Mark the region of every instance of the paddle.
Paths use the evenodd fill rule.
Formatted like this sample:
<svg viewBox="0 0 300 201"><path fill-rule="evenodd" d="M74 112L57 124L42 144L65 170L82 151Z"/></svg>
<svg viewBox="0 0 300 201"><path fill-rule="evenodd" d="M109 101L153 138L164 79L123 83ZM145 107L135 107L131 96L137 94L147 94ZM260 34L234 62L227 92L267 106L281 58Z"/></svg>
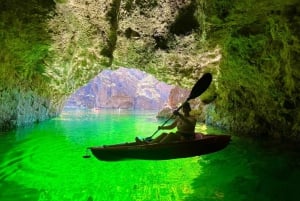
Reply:
<svg viewBox="0 0 300 201"><path fill-rule="evenodd" d="M176 111L178 112L183 106L184 104L190 100L195 98L201 95L209 86L212 80L212 75L209 73L205 73L197 82L193 87L189 96L184 103L182 103L180 107L175 110ZM160 129L158 129L149 137L145 138L146 141L151 141L152 139L155 135ZM172 117L173 119L173 115L165 121L162 125L163 127Z"/></svg>

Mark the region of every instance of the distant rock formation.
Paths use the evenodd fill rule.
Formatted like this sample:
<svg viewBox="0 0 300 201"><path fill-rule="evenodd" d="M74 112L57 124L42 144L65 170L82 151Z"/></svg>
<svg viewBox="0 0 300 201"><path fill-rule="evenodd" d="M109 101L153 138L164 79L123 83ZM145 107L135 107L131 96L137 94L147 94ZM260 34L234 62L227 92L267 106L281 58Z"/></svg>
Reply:
<svg viewBox="0 0 300 201"><path fill-rule="evenodd" d="M185 101L189 94L189 91L181 88L177 86L176 86L171 89L167 103L159 112L157 116L158 117L168 117L173 114L172 113L179 105L181 103Z"/></svg>
<svg viewBox="0 0 300 201"><path fill-rule="evenodd" d="M182 87L175 86L171 89L167 103L164 106L159 112L157 115L158 118L167 118L171 116L173 111L177 109L182 103L186 101L186 100L189 96L190 92L190 90L181 88ZM197 100L190 100L189 103L190 103L192 108L195 109L199 109L200 105L201 105L201 101L196 99Z"/></svg>
<svg viewBox="0 0 300 201"><path fill-rule="evenodd" d="M168 101L170 92L173 87L155 79L155 77L139 70L135 69L130 69L122 67L115 71L109 70L105 70L103 71L85 86L81 88L69 98L65 104L65 107L101 108L112 108L131 109L154 110L160 110Z"/></svg>

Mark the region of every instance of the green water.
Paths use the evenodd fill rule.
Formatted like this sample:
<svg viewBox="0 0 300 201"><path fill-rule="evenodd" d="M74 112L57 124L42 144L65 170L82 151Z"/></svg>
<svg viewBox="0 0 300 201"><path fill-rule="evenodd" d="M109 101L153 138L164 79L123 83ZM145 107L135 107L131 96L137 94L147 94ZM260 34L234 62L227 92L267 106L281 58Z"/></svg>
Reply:
<svg viewBox="0 0 300 201"><path fill-rule="evenodd" d="M87 159L81 158L85 153L85 148L94 145L111 144L132 141L135 136L150 136L162 122L157 121L155 112L139 112L111 110L92 111L76 110L69 110L62 113L60 117L29 127L6 133L0 133L0 201L119 201L194 201L198 200L215 201L299 201L300 191L300 153L281 147L275 147L267 143L258 143L251 140L244 140L233 137L232 143L222 151L204 156L163 161L147 161L137 160L117 162L106 162L100 161L93 157ZM221 132L198 124L197 130L207 133Z"/></svg>

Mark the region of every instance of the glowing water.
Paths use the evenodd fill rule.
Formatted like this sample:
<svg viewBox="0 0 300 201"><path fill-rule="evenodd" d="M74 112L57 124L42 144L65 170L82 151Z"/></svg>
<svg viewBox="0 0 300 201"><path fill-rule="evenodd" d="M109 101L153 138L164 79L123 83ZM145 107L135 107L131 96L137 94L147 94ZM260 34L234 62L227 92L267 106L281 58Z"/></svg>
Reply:
<svg viewBox="0 0 300 201"><path fill-rule="evenodd" d="M217 153L199 157L162 161L147 161L137 160L117 162L103 162L92 157L88 159L81 158L85 153L85 148L94 145L110 144L133 141L135 136L149 137L162 122L158 122L155 117L155 112L141 112L104 110L96 111L73 110L63 112L60 117L36 125L0 135L0 201L102 201L129 201L137 200L141 201L222 200L232 201L237 200L280 200L284 201L297 200L300 175L299 171L300 163L298 153L288 154L281 154L273 150L263 149L256 143L236 139L225 149ZM204 126L198 126L197 130L204 132L221 132L208 129Z"/></svg>

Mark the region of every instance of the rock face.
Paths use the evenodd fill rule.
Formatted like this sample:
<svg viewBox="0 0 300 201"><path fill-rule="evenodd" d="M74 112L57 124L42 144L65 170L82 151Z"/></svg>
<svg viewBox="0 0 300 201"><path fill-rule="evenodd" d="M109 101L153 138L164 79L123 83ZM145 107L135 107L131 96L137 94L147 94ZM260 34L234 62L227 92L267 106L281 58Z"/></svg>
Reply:
<svg viewBox="0 0 300 201"><path fill-rule="evenodd" d="M58 110L51 105L50 101L46 99L39 96L36 92L32 91L24 91L19 88L15 88L13 89L9 88L3 89L2 87L0 95L0 112L1 110L0 117L0 130L9 130L13 128L28 125L34 123L43 121L47 119L55 116L59 114L60 110Z"/></svg>
<svg viewBox="0 0 300 201"><path fill-rule="evenodd" d="M171 116L173 111L177 109L183 102L185 102L188 97L190 93L190 90L178 87L179 86L176 86L171 89L167 103L164 106L159 112L157 115L157 117L167 118ZM202 108L203 104L202 105L200 99L192 99L194 100L190 100L189 102L191 106L192 110L198 110Z"/></svg>
<svg viewBox="0 0 300 201"><path fill-rule="evenodd" d="M210 124L219 125L236 133L259 135L269 135L300 139L300 116L299 47L300 7L299 0L262 0L236 1L204 0L150 0L146 1L118 0L45 0L41 1L31 0L0 0L1 9L0 60L0 128L10 127L10 125L22 125L21 118L25 122L35 122L42 118L20 117L19 103L24 103L26 109L24 113L35 113L39 100L47 100L40 104L46 107L42 116L46 117L58 113L67 97L105 69L116 69L120 66L128 66L142 70L169 84L190 88L201 75L208 71L214 74L213 87L209 88L210 94L206 97L216 97L214 107L210 107ZM110 98L105 104L114 107L140 107L145 104L150 107L153 103L144 97L156 96L151 92L143 92L139 100L128 99L128 94L114 94L112 89L113 97L103 93ZM35 99L30 98L27 93L35 93Z"/></svg>
<svg viewBox="0 0 300 201"><path fill-rule="evenodd" d="M114 71L108 70L103 71L85 86L81 88L69 98L64 107L75 107L98 108L111 108L132 109L155 110L161 109L168 99L170 91L173 86L158 81L153 76L139 70L123 68Z"/></svg>
<svg viewBox="0 0 300 201"><path fill-rule="evenodd" d="M168 101L168 105L173 109L177 107L178 105L178 103L180 103L184 102L189 95L190 91L189 90L185 90L177 86L173 88L172 89L170 92L169 100Z"/></svg>
<svg viewBox="0 0 300 201"><path fill-rule="evenodd" d="M10 1L0 0L2 11L0 28L3 32L1 40L0 96L1 100L0 107L0 128L13 128L19 125L36 122L58 114L67 98L78 89L105 69L116 69L120 66L130 66L144 71L167 83L189 88L200 76L208 65L216 66L221 59L219 48L211 48L199 51L199 42L198 32L194 32L199 26L196 15L198 6L192 0L178 0L174 1L164 0L138 1L103 0L54 0L39 1L29 0L25 2L20 0ZM157 98L153 90L139 90L137 97L133 100L126 94L115 94L111 91L113 95L102 104L110 107L155 108L157 103ZM46 107L43 114L39 114L44 118L21 118L17 120L19 109L13 100L20 100L15 98L14 91L20 91L18 96L28 98L28 102L32 101L26 94L30 92L36 94L36 100L46 100L40 104ZM25 114L36 111L34 104L28 104ZM200 52L207 53L208 56L201 56ZM150 96L154 97L154 101L149 100ZM89 103L89 107L93 107L94 103ZM102 97L110 97L108 93ZM146 86L140 84L141 88Z"/></svg>

